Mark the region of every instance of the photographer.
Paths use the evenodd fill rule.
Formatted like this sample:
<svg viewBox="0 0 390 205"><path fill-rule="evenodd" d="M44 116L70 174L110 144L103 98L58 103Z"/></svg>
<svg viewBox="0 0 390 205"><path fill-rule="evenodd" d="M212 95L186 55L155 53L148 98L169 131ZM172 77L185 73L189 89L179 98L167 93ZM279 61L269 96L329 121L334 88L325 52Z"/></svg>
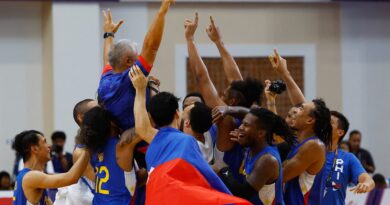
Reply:
<svg viewBox="0 0 390 205"><path fill-rule="evenodd" d="M64 132L60 131L57 131L53 133L51 137L52 141L51 153L52 155L52 161L55 173L62 173L66 172L71 168L73 164L72 160L72 156L69 152L64 152L64 147L66 139L66 136Z"/></svg>

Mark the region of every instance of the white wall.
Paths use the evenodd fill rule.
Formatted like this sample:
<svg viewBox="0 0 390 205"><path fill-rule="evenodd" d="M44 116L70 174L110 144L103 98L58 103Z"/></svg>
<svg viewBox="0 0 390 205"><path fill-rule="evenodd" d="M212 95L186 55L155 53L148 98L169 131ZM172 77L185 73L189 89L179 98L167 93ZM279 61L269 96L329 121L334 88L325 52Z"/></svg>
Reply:
<svg viewBox="0 0 390 205"><path fill-rule="evenodd" d="M44 109L42 105L42 58L41 3L26 3L23 5L11 2L0 2L0 86L0 153L0 169L4 169L11 173L14 157L14 153L11 149L11 141L16 134L26 129L34 129L43 130L44 126L42 113Z"/></svg>
<svg viewBox="0 0 390 205"><path fill-rule="evenodd" d="M100 9L98 3L83 4L69 3L55 3L52 5L53 37L53 83L54 88L53 92L54 106L54 130L64 130L68 137L66 145L66 150L71 151L74 145L74 137L77 131L77 126L73 119L72 113L74 105L79 101L86 98L94 98L98 84L99 71L100 65L99 53L100 49L99 42L99 15Z"/></svg>
<svg viewBox="0 0 390 205"><path fill-rule="evenodd" d="M390 3L346 3L342 5L341 13L342 37L342 79L343 111L349 119L351 124L351 129L358 129L362 131L363 139L362 146L370 151L374 158L377 168L376 172L380 172L386 176L390 176L390 169L388 157L386 152L390 143L390 133L388 116L390 116L390 83L389 79L390 75Z"/></svg>

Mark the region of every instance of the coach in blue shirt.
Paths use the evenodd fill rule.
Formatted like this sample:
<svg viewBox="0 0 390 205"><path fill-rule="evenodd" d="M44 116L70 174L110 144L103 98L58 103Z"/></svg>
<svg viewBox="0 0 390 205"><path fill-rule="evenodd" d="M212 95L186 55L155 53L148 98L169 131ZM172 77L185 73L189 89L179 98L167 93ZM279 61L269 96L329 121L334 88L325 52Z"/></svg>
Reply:
<svg viewBox="0 0 390 205"><path fill-rule="evenodd" d="M331 150L328 150L327 155L325 171L326 177L326 183L324 199L324 204L341 205L345 205L346 192L347 186L350 182L357 185L350 190L356 193L363 193L370 192L374 188L375 184L371 177L366 172L359 160L351 153L346 152L338 148L338 143L341 142L349 127L349 123L346 117L342 114L336 111L331 111L332 139L332 145Z"/></svg>

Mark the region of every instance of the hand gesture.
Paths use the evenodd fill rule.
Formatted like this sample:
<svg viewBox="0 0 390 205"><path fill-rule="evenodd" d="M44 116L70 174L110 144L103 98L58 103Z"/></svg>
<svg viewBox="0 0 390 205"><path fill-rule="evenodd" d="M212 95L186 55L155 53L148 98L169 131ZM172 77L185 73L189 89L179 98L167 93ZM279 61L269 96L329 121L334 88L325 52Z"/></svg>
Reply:
<svg viewBox="0 0 390 205"><path fill-rule="evenodd" d="M233 141L238 142L238 138L240 134L239 129L236 129L234 130L229 133L231 136L230 140L231 139Z"/></svg>
<svg viewBox="0 0 390 205"><path fill-rule="evenodd" d="M264 93L266 97L267 101L274 101L277 95L276 93L270 91L269 88L271 84L271 81L269 80L265 80L265 84Z"/></svg>
<svg viewBox="0 0 390 205"><path fill-rule="evenodd" d="M194 37L193 37L198 25L198 18L199 20L198 14L199 13L195 12L195 17L194 21L192 21L188 19L186 19L184 24L185 30L185 36L186 40L193 40Z"/></svg>
<svg viewBox="0 0 390 205"><path fill-rule="evenodd" d="M358 183L360 184L356 184L358 185L354 187L349 190L356 194L367 193L369 190L369 185L368 185L365 183Z"/></svg>
<svg viewBox="0 0 390 205"><path fill-rule="evenodd" d="M215 43L219 41L221 41L221 37L222 39L219 28L215 25L214 21L212 16L210 16L210 24L206 29L206 31L211 41L213 41Z"/></svg>
<svg viewBox="0 0 390 205"><path fill-rule="evenodd" d="M104 20L104 24L103 28L104 32L109 32L116 33L120 26L123 24L124 20L121 19L119 22L115 24L112 19L112 17L110 9L106 9L108 10L106 11L103 10Z"/></svg>
<svg viewBox="0 0 390 205"><path fill-rule="evenodd" d="M229 107L227 106L217 106L213 108L212 113L212 122L214 123L218 123L224 118L226 114L229 109Z"/></svg>
<svg viewBox="0 0 390 205"><path fill-rule="evenodd" d="M147 80L145 76L142 72L138 65L133 65L130 70L129 72L129 76L131 80L136 91L141 91L146 89L147 84Z"/></svg>
<svg viewBox="0 0 390 205"><path fill-rule="evenodd" d="M269 60L270 60L272 66L277 73L281 75L284 75L289 73L287 68L287 64L286 60L279 55L276 48L275 50L274 48L274 54L269 56Z"/></svg>

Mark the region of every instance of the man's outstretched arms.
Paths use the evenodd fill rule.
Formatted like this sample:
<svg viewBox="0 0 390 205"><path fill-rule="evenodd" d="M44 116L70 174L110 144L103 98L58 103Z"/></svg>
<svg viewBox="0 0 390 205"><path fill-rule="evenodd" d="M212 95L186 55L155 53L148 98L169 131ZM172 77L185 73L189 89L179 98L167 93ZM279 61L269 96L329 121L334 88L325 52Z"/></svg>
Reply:
<svg viewBox="0 0 390 205"><path fill-rule="evenodd" d="M131 68L129 74L130 78L136 91L136 95L134 105L135 128L136 135L145 141L150 144L158 131L157 129L153 128L149 119L145 104L146 104L146 94L147 80L139 67L136 65Z"/></svg>
<svg viewBox="0 0 390 205"><path fill-rule="evenodd" d="M279 54L275 48L274 50L274 54L269 56L269 59L274 69L280 76L283 79L287 86L287 90L290 98L290 100L294 106L301 105L304 101L305 103L305 98L301 90L292 77L287 68L287 64L286 60L282 58Z"/></svg>
<svg viewBox="0 0 390 205"><path fill-rule="evenodd" d="M162 3L160 8L148 32L145 37L141 53L141 55L149 65L153 65L154 62L157 55L157 52L160 46L163 34L165 22L165 17L171 5L174 4L175 0L162 0Z"/></svg>
<svg viewBox="0 0 390 205"><path fill-rule="evenodd" d="M103 65L105 66L109 64L108 55L111 45L112 45L114 36L113 35L117 32L120 27L124 22L125 21L121 19L118 23L114 23L112 19L111 11L110 9L106 9L108 10L106 11L103 10L104 21L103 30L105 34L109 34L107 37L106 35L104 39L103 56Z"/></svg>
<svg viewBox="0 0 390 205"><path fill-rule="evenodd" d="M223 64L224 71L229 83L229 84L234 81L241 80L243 80L242 76L238 67L233 57L226 48L222 40L221 32L220 31L217 25L216 25L212 16L210 16L210 24L206 29L206 31L211 41L213 41L217 47L221 56Z"/></svg>

